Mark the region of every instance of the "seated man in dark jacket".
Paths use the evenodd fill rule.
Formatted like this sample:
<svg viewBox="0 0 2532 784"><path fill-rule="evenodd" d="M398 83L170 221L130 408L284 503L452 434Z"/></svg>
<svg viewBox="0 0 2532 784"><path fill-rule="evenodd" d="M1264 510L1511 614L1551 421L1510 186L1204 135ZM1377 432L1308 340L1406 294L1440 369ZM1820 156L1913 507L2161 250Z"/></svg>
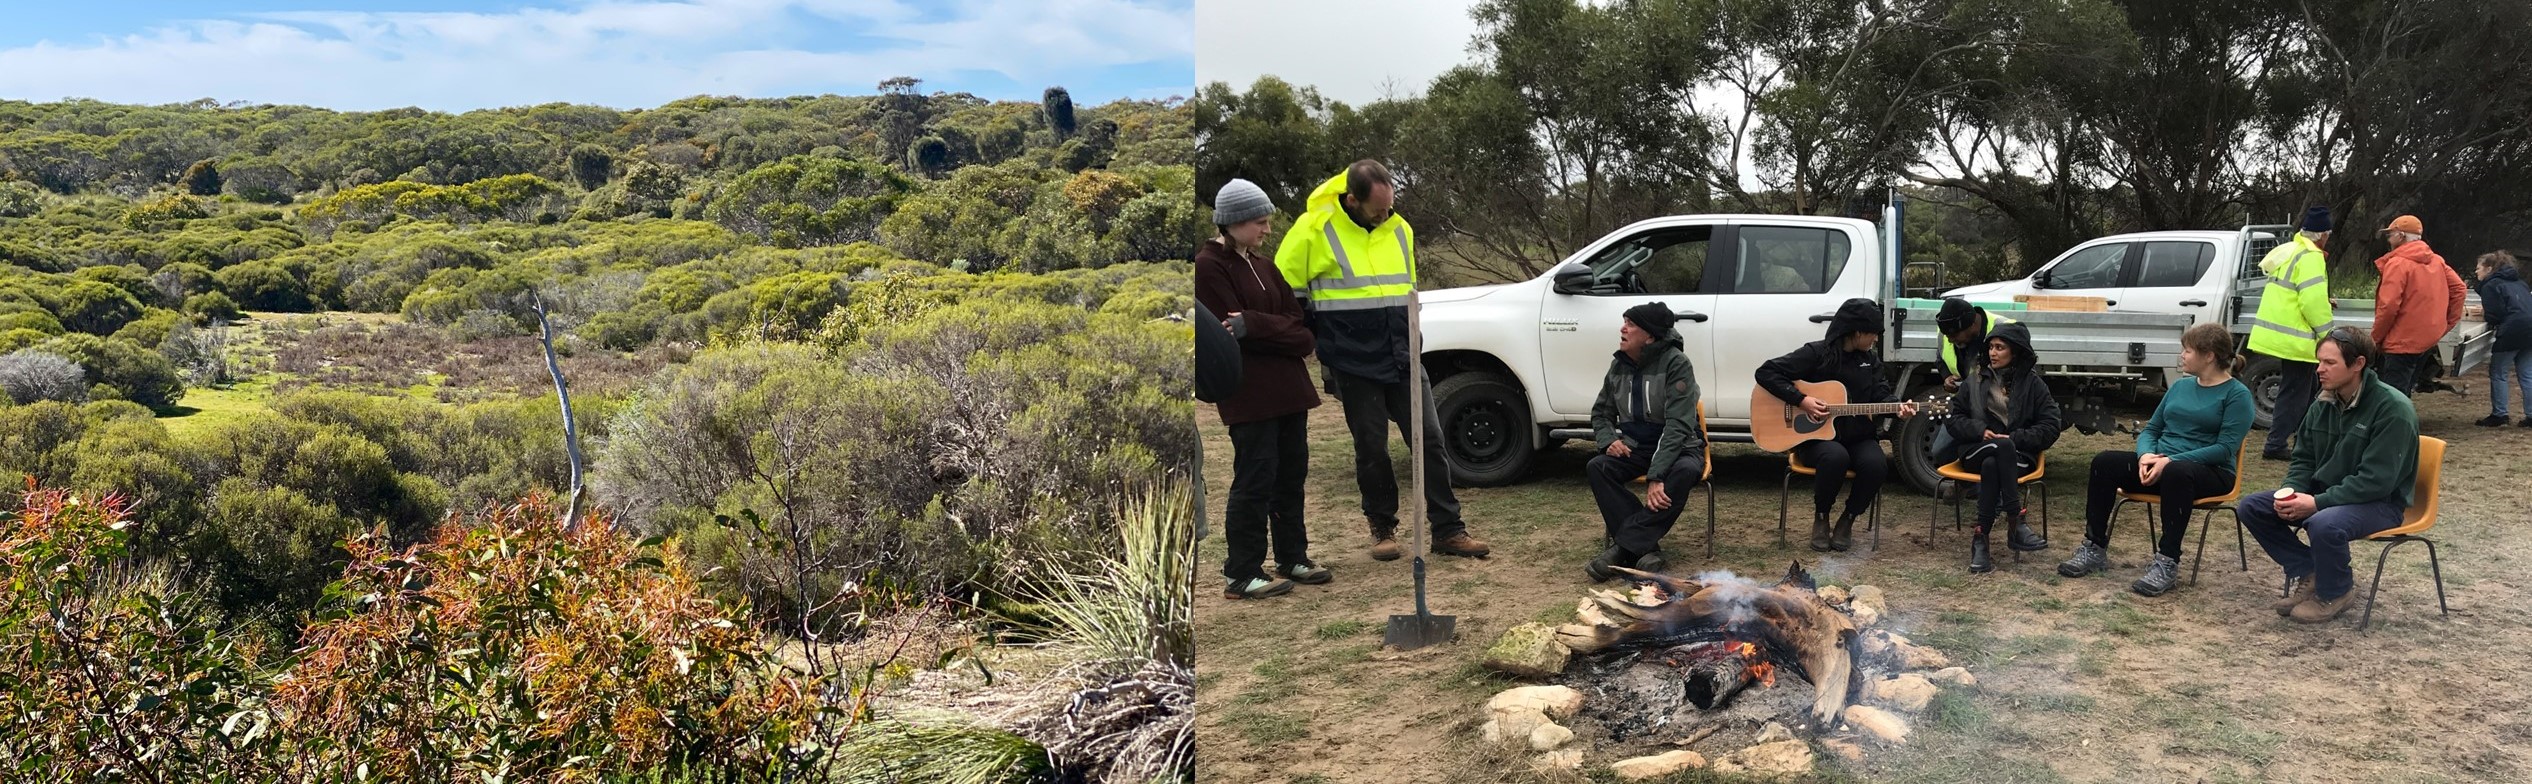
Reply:
<svg viewBox="0 0 2532 784"><path fill-rule="evenodd" d="M2244 494L2236 508L2242 524L2284 570L2290 594L2273 609L2297 622L2318 623L2336 618L2353 600L2353 577L2348 543L2400 525L2412 497L2418 461L2418 423L2409 395L2379 380L2373 366L2379 350L2362 330L2341 326L2326 333L2319 345L2316 371L2322 390L2298 429L2283 489ZM2309 544L2297 538L2296 527L2308 533Z"/></svg>
<svg viewBox="0 0 2532 784"><path fill-rule="evenodd" d="M2059 408L2037 370L2028 329L2019 323L1999 324L1985 343L1985 361L1961 385L1953 401L1954 418L1944 424L1957 443L1970 445L1958 459L1963 467L1980 475L1977 521L1971 542L1970 569L1974 574L1992 571L1990 556L1991 529L2000 511L2009 517L2008 547L2025 552L2045 550L2049 544L2028 525L2017 482L2034 467L2039 456L2055 443L2065 426Z"/></svg>
<svg viewBox="0 0 2532 784"><path fill-rule="evenodd" d="M1883 331L1881 308L1871 299L1853 298L1842 304L1829 323L1826 336L1763 364L1755 374L1757 385L1768 393L1817 417L1827 415L1826 402L1802 394L1794 382L1838 381L1847 389L1849 403L1895 402L1895 392L1884 374L1875 349ZM1890 470L1887 456L1880 447L1876 417L1840 416L1833 423L1834 439L1807 441L1794 452L1817 472L1814 488L1815 515L1810 545L1815 551L1846 550L1850 546L1853 521L1870 508ZM1856 474L1845 508L1832 531L1829 514L1847 472ZM1902 409L1902 418L1915 414L1911 405Z"/></svg>
<svg viewBox="0 0 2532 784"><path fill-rule="evenodd" d="M1673 312L1663 303L1646 303L1625 311L1618 348L1593 409L1592 420L1599 454L1589 462L1588 473L1610 546L1586 565L1586 575L1596 582L1614 577L1613 565L1657 572L1668 566L1659 554L1660 542L1681 514L1680 497L1703 477L1706 449L1700 424L1699 393L1690 360L1684 355ZM1639 476L1648 478L1648 497L1641 503L1627 485Z"/></svg>

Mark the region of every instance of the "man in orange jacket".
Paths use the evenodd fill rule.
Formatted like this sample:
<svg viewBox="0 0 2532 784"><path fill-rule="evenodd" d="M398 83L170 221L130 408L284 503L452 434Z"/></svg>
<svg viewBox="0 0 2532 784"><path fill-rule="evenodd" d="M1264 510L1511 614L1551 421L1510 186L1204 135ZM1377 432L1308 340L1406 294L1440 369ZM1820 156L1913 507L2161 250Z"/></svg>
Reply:
<svg viewBox="0 0 2532 784"><path fill-rule="evenodd" d="M2384 355L2380 380L2406 394L2413 393L2427 354L2461 320L2468 289L2451 266L2422 239L2422 223L2413 215L2400 215L2384 231L2393 249L2375 261L2380 277L2371 336Z"/></svg>

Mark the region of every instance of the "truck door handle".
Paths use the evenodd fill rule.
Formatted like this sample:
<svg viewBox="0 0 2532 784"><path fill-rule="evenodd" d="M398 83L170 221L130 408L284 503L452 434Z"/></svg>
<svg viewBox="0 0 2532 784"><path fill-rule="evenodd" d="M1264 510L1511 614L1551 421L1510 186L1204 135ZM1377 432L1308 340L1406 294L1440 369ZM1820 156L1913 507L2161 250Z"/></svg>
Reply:
<svg viewBox="0 0 2532 784"><path fill-rule="evenodd" d="M2184 300L2178 303L2180 306L2189 307L2203 307L2207 304L2206 301L2199 299L2192 299L2190 300Z"/></svg>
<svg viewBox="0 0 2532 784"><path fill-rule="evenodd" d="M1709 316L1700 312L1690 311L1682 311L1676 314L1678 319L1701 323L1703 323L1709 320Z"/></svg>
<svg viewBox="0 0 2532 784"><path fill-rule="evenodd" d="M1834 319L1834 313L1825 313L1823 314L1816 314L1808 318L1813 323L1826 323Z"/></svg>

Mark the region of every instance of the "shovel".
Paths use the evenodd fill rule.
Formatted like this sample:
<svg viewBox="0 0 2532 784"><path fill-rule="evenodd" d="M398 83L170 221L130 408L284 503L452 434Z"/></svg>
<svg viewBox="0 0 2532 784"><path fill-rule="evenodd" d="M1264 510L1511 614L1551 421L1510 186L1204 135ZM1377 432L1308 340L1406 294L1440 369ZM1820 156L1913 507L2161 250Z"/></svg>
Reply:
<svg viewBox="0 0 2532 784"><path fill-rule="evenodd" d="M1401 651L1421 648L1450 641L1454 635L1456 617L1431 614L1427 607L1425 557L1427 552L1425 510L1425 392L1421 364L1420 300L1412 289L1408 295L1410 432L1411 481L1413 492L1408 505L1413 509L1410 518L1413 553L1412 563L1416 609L1413 615L1390 615L1384 639L1386 645Z"/></svg>

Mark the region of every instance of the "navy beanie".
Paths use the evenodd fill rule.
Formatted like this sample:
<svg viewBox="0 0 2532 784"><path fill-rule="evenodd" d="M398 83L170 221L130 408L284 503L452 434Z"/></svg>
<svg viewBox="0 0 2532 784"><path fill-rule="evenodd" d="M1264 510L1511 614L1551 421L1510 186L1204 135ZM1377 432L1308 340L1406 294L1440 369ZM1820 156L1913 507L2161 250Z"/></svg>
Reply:
<svg viewBox="0 0 2532 784"><path fill-rule="evenodd" d="M2312 205L2307 210L2300 227L2301 231L2317 233L2330 232L2333 226L2329 209L2326 205Z"/></svg>

